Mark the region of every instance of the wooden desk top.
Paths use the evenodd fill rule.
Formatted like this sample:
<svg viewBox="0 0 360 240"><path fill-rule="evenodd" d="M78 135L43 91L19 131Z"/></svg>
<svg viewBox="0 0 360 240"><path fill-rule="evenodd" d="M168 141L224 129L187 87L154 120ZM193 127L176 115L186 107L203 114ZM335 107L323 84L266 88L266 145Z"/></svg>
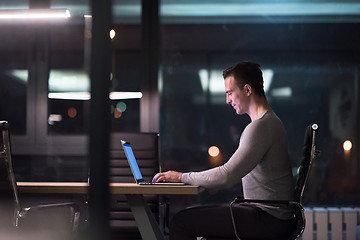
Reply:
<svg viewBox="0 0 360 240"><path fill-rule="evenodd" d="M171 185L141 185L134 183L110 183L110 194L147 194L182 195L195 195L199 193L204 189L198 186L185 185L181 186L177 185L169 186ZM21 193L38 193L61 194L87 194L89 185L88 183L80 182L17 182L18 192Z"/></svg>

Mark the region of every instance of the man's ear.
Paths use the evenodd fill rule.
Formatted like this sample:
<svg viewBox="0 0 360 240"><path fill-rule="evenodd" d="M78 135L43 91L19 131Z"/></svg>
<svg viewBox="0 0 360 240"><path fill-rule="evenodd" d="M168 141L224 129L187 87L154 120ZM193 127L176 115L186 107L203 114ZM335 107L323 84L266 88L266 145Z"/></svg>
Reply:
<svg viewBox="0 0 360 240"><path fill-rule="evenodd" d="M247 96L250 96L252 93L252 89L250 85L249 84L245 84L244 86Z"/></svg>

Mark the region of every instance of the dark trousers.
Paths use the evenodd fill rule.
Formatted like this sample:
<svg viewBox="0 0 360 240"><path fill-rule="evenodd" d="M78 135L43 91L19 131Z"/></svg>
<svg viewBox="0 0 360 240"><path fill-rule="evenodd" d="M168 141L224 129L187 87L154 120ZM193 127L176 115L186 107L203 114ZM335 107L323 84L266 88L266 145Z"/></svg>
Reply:
<svg viewBox="0 0 360 240"><path fill-rule="evenodd" d="M188 208L181 211L174 216L170 225L170 240L194 240L198 237L213 238L225 238L236 239L235 235L229 205L218 205L214 206L203 206ZM234 205L233 210L238 236L242 239L257 239L266 240L270 239L283 240L289 240L292 233L295 227L295 220L282 220L275 217L255 206L249 205Z"/></svg>

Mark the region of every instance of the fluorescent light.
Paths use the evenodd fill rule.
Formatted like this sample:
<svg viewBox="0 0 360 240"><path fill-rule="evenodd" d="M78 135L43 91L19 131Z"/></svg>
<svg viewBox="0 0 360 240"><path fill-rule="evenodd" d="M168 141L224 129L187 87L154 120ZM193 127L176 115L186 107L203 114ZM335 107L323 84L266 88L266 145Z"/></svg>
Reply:
<svg viewBox="0 0 360 240"><path fill-rule="evenodd" d="M68 18L70 17L70 13L68 9L64 8L57 8L55 9L1 9L0 12L0 19L49 19L64 18Z"/></svg>
<svg viewBox="0 0 360 240"><path fill-rule="evenodd" d="M275 72L271 69L264 69L262 70L263 74L263 84L265 93L267 93L269 91L272 81L274 73Z"/></svg>
<svg viewBox="0 0 360 240"><path fill-rule="evenodd" d="M140 92L111 92L110 95L110 99L112 100L129 99L138 99L142 98L142 93Z"/></svg>
<svg viewBox="0 0 360 240"><path fill-rule="evenodd" d="M89 92L59 92L57 93L49 93L48 96L49 99L53 99L70 100L90 100L91 96ZM109 95L110 99L113 100L132 99L138 99L142 98L142 93L140 92L111 92Z"/></svg>
<svg viewBox="0 0 360 240"><path fill-rule="evenodd" d="M279 88L275 88L271 90L271 95L274 97L281 97L288 98L292 96L292 91L291 87L281 87Z"/></svg>
<svg viewBox="0 0 360 240"><path fill-rule="evenodd" d="M48 98L51 99L71 100L89 100L91 97L89 92L63 92L59 93L48 93Z"/></svg>
<svg viewBox="0 0 360 240"><path fill-rule="evenodd" d="M180 3L162 4L161 9L161 15L165 17L194 16L202 17L209 16L260 16L265 15L267 16L300 15L359 15L360 4L355 2L353 3L345 3L341 2L337 3L313 3L292 2L270 3L226 3L219 1L219 3L208 3L188 4Z"/></svg>
<svg viewBox="0 0 360 240"><path fill-rule="evenodd" d="M206 92L209 90L211 94L224 94L225 92L224 80L222 75L223 71L221 70L210 70L210 74L208 70L204 69L200 69L198 73L203 91ZM263 69L262 72L263 72L264 90L266 92L269 90L272 80L274 73L275 72L271 69Z"/></svg>

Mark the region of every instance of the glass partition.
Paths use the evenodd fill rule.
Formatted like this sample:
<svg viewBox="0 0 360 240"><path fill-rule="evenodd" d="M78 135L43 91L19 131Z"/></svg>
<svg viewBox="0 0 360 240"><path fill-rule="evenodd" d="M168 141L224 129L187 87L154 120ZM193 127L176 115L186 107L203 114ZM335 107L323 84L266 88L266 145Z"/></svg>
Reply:
<svg viewBox="0 0 360 240"><path fill-rule="evenodd" d="M245 116L237 116L231 107L226 105L222 75L224 69L242 60L250 60L260 63L264 72L266 95L273 109L283 121L289 136L289 152L295 177L305 129L308 124L315 122L319 124L318 146L322 151L321 157L315 162L305 198L305 204L350 205L360 201L358 181L360 175L359 146L359 42L358 15L359 3L355 1L243 1L230 0L222 1L212 1L164 0L160 1L161 44L159 78L158 83L145 83L151 86L158 86L160 112L141 114L151 109L145 109L143 94L153 97L156 93L147 94L142 84L143 51L140 0L114 0L113 5L112 48L112 73L108 80L111 98L112 132L141 132L140 123L159 119L162 170L198 171L224 163L236 149L241 132L250 120ZM8 120L11 124L12 142L15 168L25 180L41 180L53 175L55 180L85 179L86 175L87 134L90 91L87 64L89 60L88 44L91 33L85 19L90 14L89 1L60 1L50 0L50 8L68 8L71 16L68 20L42 23L0 21L0 33L2 37L0 45L0 95L2 102L0 109L0 120ZM227 202L239 193L240 185L229 189L218 191L207 191L195 199L182 198L181 205L189 205L195 202ZM1 1L0 9L29 7L29 1ZM343 143L347 140L351 141L352 149L344 148ZM212 149L219 149L219 154L210 153ZM58 174L52 174L54 168Z"/></svg>
<svg viewBox="0 0 360 240"><path fill-rule="evenodd" d="M73 23L54 27L50 31L50 54L51 58L48 85L48 135L83 135L87 133L88 122L87 116L89 112L90 82L88 69L90 58L91 26L91 16L87 7L82 5L81 12L79 6L69 4L69 10L74 13ZM140 19L141 11L140 1L113 1L113 27L109 33L112 43L112 73L109 79L109 87L112 104L111 112L112 118L112 131L116 132L123 131L140 131L140 106L139 102L142 96L140 87L141 75L141 43L140 39L141 33ZM54 2L53 6L62 7L58 2Z"/></svg>
<svg viewBox="0 0 360 240"><path fill-rule="evenodd" d="M0 99L1 102L0 109L0 120L6 120L11 123L12 130L13 134L23 136L27 134L27 116L28 76L29 76L27 59L28 53L29 37L31 36L30 32L27 28L22 26L1 25L0 34L2 38L0 46Z"/></svg>

